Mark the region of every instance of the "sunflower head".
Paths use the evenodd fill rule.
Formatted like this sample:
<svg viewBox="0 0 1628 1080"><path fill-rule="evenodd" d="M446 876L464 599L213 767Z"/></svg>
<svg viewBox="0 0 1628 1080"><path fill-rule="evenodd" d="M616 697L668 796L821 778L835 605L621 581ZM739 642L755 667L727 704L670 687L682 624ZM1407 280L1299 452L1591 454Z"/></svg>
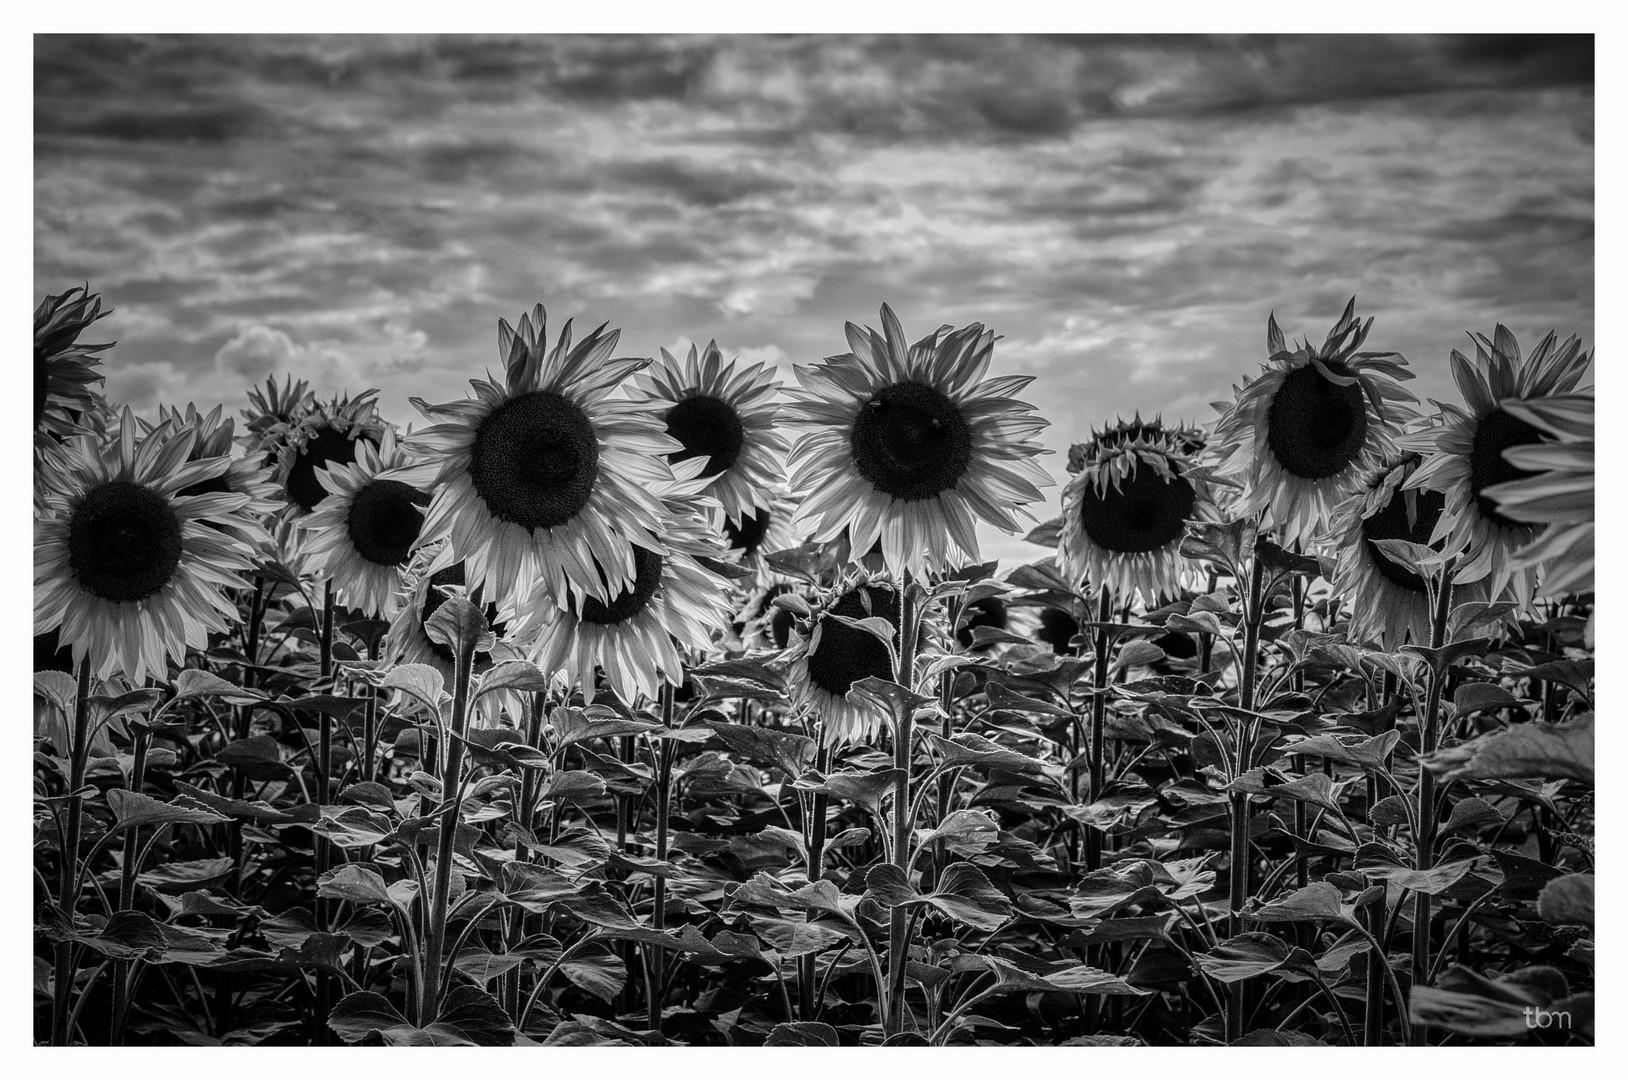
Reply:
<svg viewBox="0 0 1628 1080"><path fill-rule="evenodd" d="M1438 415L1403 439L1405 447L1423 453L1425 461L1407 481L1409 487L1438 491L1445 495L1445 511L1431 539L1445 541L1449 550L1463 552L1457 575L1459 581L1486 579L1494 596L1508 588L1522 608L1529 606L1538 590L1538 571L1534 562L1518 558L1515 552L1537 539L1542 525L1509 513L1496 496L1513 484L1536 481L1537 471L1529 467L1546 459L1544 447L1557 437L1538 424L1531 408L1547 400L1574 394L1594 358L1575 336L1560 344L1552 331L1524 360L1517 339L1501 324L1490 338L1474 334L1475 361L1454 349L1451 354L1452 373L1465 402L1464 408L1437 402ZM1554 506L1592 515L1592 495L1573 491Z"/></svg>
<svg viewBox="0 0 1628 1080"><path fill-rule="evenodd" d="M88 344L79 342L79 336L96 321L112 313L112 309L103 310L100 295L90 293L86 285L44 299L34 313L34 424L36 436L64 438L81 428L80 415L91 406L91 385L105 380L98 370L97 354L111 347L113 343Z"/></svg>
<svg viewBox="0 0 1628 1080"><path fill-rule="evenodd" d="M644 406L610 396L627 376L648 364L644 359L610 357L620 336L602 325L575 343L568 320L556 345L549 350L545 310L539 305L515 327L499 320L499 345L505 368L503 381L471 380L475 398L432 407L416 397L412 402L433 424L413 439L413 448L431 468L432 500L426 516L425 535L445 539L468 561L471 582L483 584L488 596L505 598L543 579L551 604L565 606L568 594L608 602L635 578L634 547L664 553L660 532L664 510L654 490L675 480L665 456L682 448Z"/></svg>
<svg viewBox="0 0 1628 1080"><path fill-rule="evenodd" d="M1332 508L1348 496L1391 449L1401 424L1412 414L1403 412L1404 404L1416 400L1400 383L1413 377L1400 353L1361 351L1374 320L1361 321L1354 315L1354 297L1321 346L1313 348L1308 339L1291 351L1273 316L1268 318L1268 358L1261 375L1236 388L1234 402L1216 406L1221 414L1215 429L1215 447L1222 474L1242 483L1241 494L1232 512L1240 516L1266 515L1290 544L1309 543L1326 528Z"/></svg>
<svg viewBox="0 0 1628 1080"><path fill-rule="evenodd" d="M249 450L263 450L270 461L276 459L286 438L307 413L316 407L316 399L305 380L295 381L287 375L282 386L278 386L274 375L268 375L263 393L259 387L252 387L248 393L250 408L241 412L246 422L245 445Z"/></svg>
<svg viewBox="0 0 1628 1080"><path fill-rule="evenodd" d="M1503 410L1543 432L1545 441L1514 446L1503 451L1506 462L1520 471L1515 479L1483 488L1483 496L1492 498L1503 518L1543 526L1542 534L1515 554L1517 568L1536 567L1542 574L1539 596L1554 597L1594 591L1595 468L1594 463L1594 393L1590 391L1523 401L1505 401Z"/></svg>
<svg viewBox="0 0 1628 1080"><path fill-rule="evenodd" d="M847 324L850 352L795 371L802 387L788 408L788 419L806 429L790 456L791 486L806 495L799 511L819 543L848 533L851 551L862 554L880 540L887 567L921 573L979 560L975 517L1013 534L1021 528L1013 512L1041 499L1039 488L1052 482L1035 458L1047 451L1031 438L1048 423L1014 395L1032 380L1024 375L985 379L996 336L978 323L957 330L945 326L911 346L891 308L881 308L882 332Z"/></svg>
<svg viewBox="0 0 1628 1080"><path fill-rule="evenodd" d="M120 670L139 685L148 674L165 677L168 662L183 660L187 648L206 648L208 633L225 630L238 611L222 590L242 586L240 572L251 567L249 548L238 537L257 527L245 513L249 495L214 491L187 495L182 492L224 473L230 464L225 456L194 458L198 427L164 422L142 435L130 411L124 411L115 438L105 445L85 435L68 440L56 461L59 474L44 497L44 513L35 519L35 634L57 631L62 642L72 647L76 662L88 658L100 677Z"/></svg>
<svg viewBox="0 0 1628 1080"><path fill-rule="evenodd" d="M370 389L354 399L347 394L312 406L287 429L279 455L277 477L295 516L312 512L329 494L319 478L319 470L335 465L348 465L356 461L358 444L365 442L376 449L381 444L387 426L376 410L377 389Z"/></svg>
<svg viewBox="0 0 1628 1080"><path fill-rule="evenodd" d="M1155 422L1140 423L1135 437L1126 437L1123 424L1107 429L1082 446L1079 470L1064 490L1062 525L1059 540L1059 565L1076 587L1088 582L1092 588L1106 587L1123 603L1139 594L1150 605L1178 592L1189 566L1180 551L1187 521L1215 517L1210 491L1217 478L1196 461L1180 428L1167 431Z"/></svg>
<svg viewBox="0 0 1628 1080"><path fill-rule="evenodd" d="M1087 441L1071 445L1068 453L1067 472L1077 474L1088 466L1093 455L1126 446L1158 447L1196 459L1206 447L1207 438L1203 429L1196 425L1165 425L1157 415L1151 421L1142 421L1138 412L1129 423L1121 419L1095 433Z"/></svg>

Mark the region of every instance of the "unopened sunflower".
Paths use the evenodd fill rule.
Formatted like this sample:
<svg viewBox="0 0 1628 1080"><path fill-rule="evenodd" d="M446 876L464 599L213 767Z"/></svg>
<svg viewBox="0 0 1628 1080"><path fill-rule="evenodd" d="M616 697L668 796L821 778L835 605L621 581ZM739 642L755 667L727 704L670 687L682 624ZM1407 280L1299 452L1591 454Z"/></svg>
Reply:
<svg viewBox="0 0 1628 1080"><path fill-rule="evenodd" d="M403 574L420 540L428 494L409 481L414 468L392 433L387 430L378 449L364 439L357 442L355 462L329 464L316 474L327 495L312 512L296 523L306 536L300 547L303 557L302 568L330 580L337 600L370 616L392 617Z"/></svg>
<svg viewBox="0 0 1628 1080"><path fill-rule="evenodd" d="M608 601L635 579L634 549L661 553L665 509L653 489L674 480L664 456L683 447L665 433L662 419L636 403L610 397L624 379L649 361L611 357L620 333L599 327L573 346L569 320L554 350L547 350L546 312L540 304L513 329L500 319L499 344L505 365L505 381L471 380L475 397L441 405L412 402L434 424L416 435L412 447L436 468L424 531L427 538L445 538L467 563L471 586L483 586L489 598L500 599L542 577L556 606L565 605L568 594Z"/></svg>
<svg viewBox="0 0 1628 1080"><path fill-rule="evenodd" d="M1196 461L1180 429L1168 432L1156 422L1138 422L1134 432L1121 425L1109 428L1078 449L1079 470L1064 489L1062 525L1059 543L1059 567L1075 587L1106 588L1119 603L1131 602L1138 594L1150 606L1179 592L1191 564L1180 553L1187 520L1214 518L1207 473Z"/></svg>
<svg viewBox="0 0 1628 1080"><path fill-rule="evenodd" d="M702 352L692 345L682 363L662 348L661 359L631 378L636 390L631 397L664 419L667 434L683 446L667 455L672 464L700 456L708 460L701 474L707 481L705 492L718 502L729 519L735 522L768 506L773 486L782 480L789 444L779 428L779 381L773 369L757 362L737 372L735 360L724 364L716 342L710 342Z"/></svg>
<svg viewBox="0 0 1628 1080"><path fill-rule="evenodd" d="M882 332L847 323L850 352L795 371L803 387L792 394L787 419L806 428L790 457L790 487L805 495L798 514L812 526L812 541L827 542L847 531L853 553L866 552L879 541L886 565L895 572L906 569L919 574L979 560L975 518L1013 534L1021 528L1015 512L1041 500L1039 488L1053 482L1035 459L1046 452L1032 437L1048 425L1028 404L1013 397L1033 379L1025 375L985 379L996 336L977 323L955 331L946 326L911 346L891 308L881 308Z"/></svg>
<svg viewBox="0 0 1628 1080"><path fill-rule="evenodd" d="M115 440L106 446L84 436L69 439L59 460L62 470L46 499L46 514L35 520L34 634L58 630L61 641L72 648L75 664L87 661L100 679L119 671L139 686L148 676L167 679L169 661L182 662L188 648L205 649L209 633L226 630L239 612L223 591L244 587L240 573L252 567L249 548L237 537L254 527L244 512L250 496L230 491L183 495L184 490L224 474L231 463L224 456L188 461L197 437L196 428L162 424L143 437L126 409Z"/></svg>
<svg viewBox="0 0 1628 1080"><path fill-rule="evenodd" d="M46 296L34 313L34 424L36 449L81 430L80 416L92 403L90 385L104 381L96 354L110 348L112 343L84 344L77 339L93 323L113 312L102 308L100 295L89 293L87 287L76 287L62 294Z"/></svg>
<svg viewBox="0 0 1628 1080"><path fill-rule="evenodd" d="M1546 432L1508 407L1575 392L1593 358L1575 335L1559 345L1552 331L1524 361L1515 335L1500 324L1491 339L1476 334L1476 358L1473 363L1457 350L1451 352L1452 372L1467 407L1436 402L1439 411L1435 424L1407 437L1406 446L1425 454L1425 462L1408 481L1408 486L1444 492L1446 509L1431 539L1446 540L1448 550L1464 551L1456 577L1469 582L1487 576L1494 600L1507 588L1524 610L1536 593L1538 573L1536 566L1517 563L1516 551L1537 539L1541 527L1505 513L1488 489L1513 481L1531 479L1534 473L1509 461L1506 451L1552 441Z"/></svg>
<svg viewBox="0 0 1628 1080"><path fill-rule="evenodd" d="M1242 484L1242 492L1231 512L1244 517L1265 513L1267 523L1279 527L1287 544L1308 544L1326 530L1333 508L1346 499L1392 450L1400 425L1412 416L1401 407L1415 398L1399 384L1413 377L1400 353L1360 351L1374 320L1360 321L1354 314L1354 297L1320 348L1305 341L1291 352L1273 317L1268 319L1268 359L1260 375L1235 388L1234 402L1215 406L1221 414L1216 424L1214 444L1220 461L1219 473Z"/></svg>
<svg viewBox="0 0 1628 1080"><path fill-rule="evenodd" d="M709 520L716 507L698 495L706 481L693 479L694 469L680 468L682 479L664 489L663 552L634 546L635 578L607 601L596 596L572 597L564 608L539 591L521 604L520 638L528 642L533 661L546 673L564 673L569 687L578 687L590 703L596 693L596 671L602 672L608 686L627 704L655 696L663 680L675 686L682 684L686 650L705 652L716 635L727 631L731 612L727 583L697 561L722 554Z"/></svg>

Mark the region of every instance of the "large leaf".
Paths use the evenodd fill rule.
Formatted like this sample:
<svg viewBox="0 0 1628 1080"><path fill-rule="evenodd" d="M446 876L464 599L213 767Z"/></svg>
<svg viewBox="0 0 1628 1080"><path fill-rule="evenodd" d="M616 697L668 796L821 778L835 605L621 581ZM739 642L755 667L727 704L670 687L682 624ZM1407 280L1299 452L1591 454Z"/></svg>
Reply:
<svg viewBox="0 0 1628 1080"><path fill-rule="evenodd" d="M813 739L794 733L753 726L719 723L712 725L713 733L731 752L757 764L776 767L792 779L799 777L814 764L818 746Z"/></svg>
<svg viewBox="0 0 1628 1080"><path fill-rule="evenodd" d="M1595 911L1595 886L1593 873L1567 874L1547 883L1538 897L1538 913L1545 921L1557 925L1580 925L1593 928Z"/></svg>
<svg viewBox="0 0 1628 1080"><path fill-rule="evenodd" d="M174 684L176 693L171 703L187 699L209 697L234 705L245 705L264 700L266 695L261 692L240 687L204 670L198 669L186 669L179 673Z"/></svg>
<svg viewBox="0 0 1628 1080"><path fill-rule="evenodd" d="M837 1029L827 1024L816 1022L791 1022L778 1024L770 1033L764 1044L766 1046L836 1047L840 1045Z"/></svg>
<svg viewBox="0 0 1628 1080"><path fill-rule="evenodd" d="M345 1042L356 1043L375 1033L389 1046L511 1045L516 1033L506 1013L494 998L475 987L462 984L450 990L435 1021L423 1029L413 1026L383 995L370 991L358 991L343 998L329 1011L328 1024Z"/></svg>
<svg viewBox="0 0 1628 1080"><path fill-rule="evenodd" d="M137 792L115 788L106 793L106 800L119 828L135 828L172 823L212 825L226 822L230 819L186 795L179 795L168 803Z"/></svg>
<svg viewBox="0 0 1628 1080"><path fill-rule="evenodd" d="M923 905L930 906L957 921L981 930L992 931L998 929L1012 917L1013 909L1007 897L992 886L982 871L970 863L957 862L947 868L933 894L921 894L908 880L902 870L891 864L882 864L872 868L867 878L867 894L885 908Z"/></svg>
<svg viewBox="0 0 1628 1080"><path fill-rule="evenodd" d="M1592 713L1561 724L1523 723L1481 736L1460 745L1440 750L1424 758L1423 762L1443 783L1463 779L1573 779L1592 785L1595 781L1594 758L1594 717Z"/></svg>
<svg viewBox="0 0 1628 1080"><path fill-rule="evenodd" d="M362 864L349 863L324 875L318 882L318 895L354 903L369 904L376 903L387 904L392 902L392 898L382 877L372 868Z"/></svg>
<svg viewBox="0 0 1628 1080"><path fill-rule="evenodd" d="M1221 982L1230 983L1265 974L1278 973L1304 978L1316 970L1312 957L1302 949L1268 933L1250 932L1227 939L1208 952L1198 954L1195 958L1205 973Z"/></svg>

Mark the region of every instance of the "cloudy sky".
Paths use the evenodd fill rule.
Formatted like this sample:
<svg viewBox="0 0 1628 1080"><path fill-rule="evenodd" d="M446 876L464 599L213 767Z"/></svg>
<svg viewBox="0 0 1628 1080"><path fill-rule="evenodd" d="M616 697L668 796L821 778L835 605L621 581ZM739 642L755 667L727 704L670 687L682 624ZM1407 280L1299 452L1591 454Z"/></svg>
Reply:
<svg viewBox="0 0 1628 1080"><path fill-rule="evenodd" d="M273 370L311 379L321 391L378 386L389 418L413 422L408 395L446 401L497 360L495 325L543 300L553 318L620 326L623 355L716 338L726 353L790 366L844 351L843 322L876 323L879 304L891 303L913 338L942 323L984 322L1000 334L994 368L1039 376L1027 396L1054 422L1046 442L1059 452L1119 413L1198 419L1263 359L1266 316L1319 341L1350 296L1377 319L1369 347L1402 351L1417 367L1421 394L1452 398L1447 352L1502 320L1526 343L1552 328L1594 341L1593 45L1591 39L1374 37L494 38L189 37L173 39L35 37L34 299L88 280L117 311L106 322L109 396L148 412L160 401L243 404L246 385ZM1003 541L990 553L1021 556L1026 546Z"/></svg>

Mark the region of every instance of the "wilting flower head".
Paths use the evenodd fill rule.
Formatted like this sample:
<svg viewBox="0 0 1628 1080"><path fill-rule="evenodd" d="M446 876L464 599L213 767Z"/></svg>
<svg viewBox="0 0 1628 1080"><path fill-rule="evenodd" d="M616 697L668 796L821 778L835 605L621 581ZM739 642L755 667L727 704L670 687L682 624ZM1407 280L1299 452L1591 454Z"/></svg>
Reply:
<svg viewBox="0 0 1628 1080"><path fill-rule="evenodd" d="M1157 422L1138 422L1134 432L1121 425L1110 428L1070 454L1082 466L1064 489L1058 566L1076 587L1087 581L1092 589L1105 587L1122 602L1132 600L1138 592L1149 606L1178 592L1189 565L1180 550L1187 520L1215 518L1209 492L1210 474L1196 463L1190 440L1179 430L1166 432Z"/></svg>
<svg viewBox="0 0 1628 1080"><path fill-rule="evenodd" d="M879 541L887 567L921 573L979 559L974 517L1013 533L1021 527L1013 512L1042 499L1038 488L1052 482L1034 459L1046 451L1030 438L1048 424L1027 404L1012 397L1032 380L1027 375L984 379L996 338L979 323L956 330L946 326L911 346L891 308L881 308L882 332L846 324L851 352L795 371L803 389L792 394L787 419L808 429L794 447L790 458L791 488L804 494L799 516L813 526L812 541L826 542L848 530L852 552L864 553Z"/></svg>
<svg viewBox="0 0 1628 1080"><path fill-rule="evenodd" d="M692 465L679 465L680 479L662 491L666 515L661 527L665 551L634 547L635 577L610 598L570 595L568 604L560 608L546 595L534 595L521 604L520 638L527 642L535 664L547 674L564 673L569 686L580 687L587 702L595 697L596 669L602 672L608 685L625 702L633 704L640 695L654 698L663 680L677 687L683 680L685 650L706 651L717 634L727 631L731 611L728 584L699 561L718 557L722 552L710 520L717 506L699 493L707 482Z"/></svg>
<svg viewBox="0 0 1628 1080"><path fill-rule="evenodd" d="M34 313L34 425L36 448L66 437L81 429L80 415L92 405L90 385L104 381L95 355L111 347L112 343L86 344L78 342L78 337L96 321L112 313L112 309L102 310L100 294L90 294L87 287L76 287L62 294L46 296Z"/></svg>
<svg viewBox="0 0 1628 1080"><path fill-rule="evenodd" d="M183 491L226 473L230 463L225 456L188 460L198 438L195 427L163 424L142 437L129 410L124 411L116 440L105 446L86 436L71 438L64 446L53 488L45 495L46 515L35 518L35 635L57 630L78 663L88 659L99 678L120 671L139 685L149 675L165 679L168 660L183 661L187 648L205 649L209 632L226 630L238 610L222 591L244 586L239 572L251 568L250 549L238 538L255 527L243 510L251 499L247 494L215 491L185 496Z"/></svg>
<svg viewBox="0 0 1628 1080"><path fill-rule="evenodd" d="M1538 538L1515 553L1517 568L1535 567L1543 574L1538 595L1551 597L1594 591L1595 548L1594 394L1590 392L1522 401L1508 401L1502 407L1517 419L1533 425L1555 441L1548 443L1518 445L1504 450L1505 461L1528 475L1488 487L1485 493L1497 503L1501 513L1514 520L1546 526Z"/></svg>
<svg viewBox="0 0 1628 1080"><path fill-rule="evenodd" d="M1429 645L1432 612L1424 578L1384 555L1375 542L1395 540L1430 546L1444 510L1446 500L1439 492L1410 489L1406 483L1419 467L1421 458L1414 453L1398 453L1367 476L1362 487L1336 509L1326 545L1337 561L1332 583L1334 592L1344 598L1354 639L1376 642L1383 648L1394 648L1406 643ZM1485 591L1469 585L1461 588L1461 599L1473 599L1466 589L1477 595Z"/></svg>
<svg viewBox="0 0 1628 1080"><path fill-rule="evenodd" d="M1243 484L1242 495L1231 511L1244 517L1265 513L1269 523L1279 527L1287 544L1308 543L1326 529L1332 508L1349 496L1393 448L1393 439L1411 413L1403 413L1402 404L1416 400L1399 383L1413 377L1399 353L1359 352L1373 322L1356 319L1353 298L1321 347L1313 349L1308 340L1291 352L1274 318L1268 317L1268 358L1260 376L1235 389L1235 401L1215 406L1221 414L1215 429L1215 446L1220 462L1218 473Z"/></svg>
<svg viewBox="0 0 1628 1080"><path fill-rule="evenodd" d="M1075 474L1085 468L1089 457L1126 444L1155 444L1195 459L1204 451L1208 441L1205 431L1199 426L1182 424L1166 425L1158 415L1148 421L1142 421L1138 411L1128 423L1121 419L1097 432L1087 441L1070 445L1066 468L1068 473Z"/></svg>
<svg viewBox="0 0 1628 1080"><path fill-rule="evenodd" d="M868 699L850 700L847 695L853 684L869 677L895 681L898 675L887 644L867 630L840 621L880 618L893 626L893 652L899 648L902 610L899 591L887 578L860 571L826 593L805 626L794 628L786 659L789 690L794 701L820 720L823 742L829 745L872 740L887 716L877 703Z"/></svg>
<svg viewBox="0 0 1628 1080"><path fill-rule="evenodd" d="M316 473L327 494L312 513L298 520L297 525L304 533L302 569L331 580L337 600L368 615L391 617L411 556L419 545L429 495L416 485L415 469L391 431L386 431L378 448L366 440L356 441L356 459L350 463L331 463Z"/></svg>
<svg viewBox="0 0 1628 1080"><path fill-rule="evenodd" d="M716 343L710 341L702 353L692 344L682 364L663 348L660 360L631 378L638 390L631 397L664 419L668 435L683 445L667 457L674 464L695 457L708 458L701 475L707 480L706 493L718 502L731 520L737 520L769 505L773 487L783 479L788 442L779 428L779 381L773 370L759 362L736 372L736 360L724 365Z"/></svg>
<svg viewBox="0 0 1628 1080"><path fill-rule="evenodd" d="M347 395L316 404L299 416L289 427L269 437L282 443L279 455L277 477L283 488L292 516L309 513L329 494L318 478L318 470L336 464L350 464L356 460L358 444L365 443L378 447L388 427L376 411L377 389L371 389L353 399Z"/></svg>
<svg viewBox="0 0 1628 1080"><path fill-rule="evenodd" d="M500 599L542 577L556 606L566 605L568 593L608 601L635 579L634 549L665 553L661 538L665 509L653 489L674 479L664 455L682 449L644 405L610 397L622 380L649 361L611 357L620 333L600 326L574 346L568 320L553 351L547 349L546 313L540 304L514 328L499 320L499 347L505 363L505 381L470 380L476 397L433 407L414 397L413 404L434 424L413 438L413 448L436 468L424 530L427 538L445 537L467 563L471 586L483 586L487 597Z"/></svg>
<svg viewBox="0 0 1628 1080"><path fill-rule="evenodd" d="M1425 455L1425 462L1409 480L1407 486L1444 492L1446 509L1431 538L1446 541L1447 550L1466 552L1456 576L1460 581L1490 577L1490 589L1495 599L1508 587L1524 609L1534 597L1538 571L1531 562L1517 562L1516 550L1535 541L1542 527L1505 512L1488 490L1496 486L1534 478L1534 473L1509 459L1509 450L1550 442L1551 435L1521 414L1523 404L1536 404L1555 396L1571 394L1576 389L1593 357L1575 336L1558 345L1552 331L1524 361L1513 333L1499 324L1492 339L1475 335L1477 357L1473 363L1455 349L1451 355L1453 376L1465 400L1465 408L1437 402L1437 423L1407 437L1404 445ZM1574 493L1560 503L1575 510L1583 504Z"/></svg>

